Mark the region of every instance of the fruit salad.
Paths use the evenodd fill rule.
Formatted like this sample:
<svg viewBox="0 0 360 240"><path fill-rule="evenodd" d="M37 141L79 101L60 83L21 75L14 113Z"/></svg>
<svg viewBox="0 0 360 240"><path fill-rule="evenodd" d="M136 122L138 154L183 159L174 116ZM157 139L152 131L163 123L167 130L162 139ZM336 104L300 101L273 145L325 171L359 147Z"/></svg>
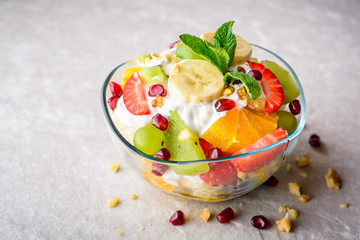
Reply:
<svg viewBox="0 0 360 240"><path fill-rule="evenodd" d="M121 81L110 81L109 86L112 95L108 100L108 104L112 111L111 117L117 128L127 141L140 151L161 161L153 161L143 158L142 163L144 170L143 175L151 182L166 191L173 191L177 188L186 191L188 195L205 198L211 192L226 194L255 176L258 182L264 181L273 174L265 169L270 165L279 163L280 156L287 144L283 144L269 151L246 157L233 158L227 161L220 161L224 158L254 151L271 145L291 135L299 125L297 116L301 111L298 88L291 74L277 63L266 59L259 60L252 55L252 46L246 41L232 32L233 21L229 21L215 31L205 32L199 37L188 34L180 35L179 40L162 52L137 56L123 72ZM212 160L189 164L171 164L205 159Z"/></svg>

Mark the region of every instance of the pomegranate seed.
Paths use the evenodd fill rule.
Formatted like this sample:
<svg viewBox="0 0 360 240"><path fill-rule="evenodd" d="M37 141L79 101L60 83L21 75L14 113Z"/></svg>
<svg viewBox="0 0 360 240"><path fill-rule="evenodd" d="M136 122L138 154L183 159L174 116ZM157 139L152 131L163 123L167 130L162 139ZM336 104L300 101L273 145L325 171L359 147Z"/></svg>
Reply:
<svg viewBox="0 0 360 240"><path fill-rule="evenodd" d="M297 100L292 101L289 105L290 112L294 115L298 115L299 114L301 110L301 106L299 100L295 99Z"/></svg>
<svg viewBox="0 0 360 240"><path fill-rule="evenodd" d="M173 43L168 47L171 49L178 43L181 41L177 41Z"/></svg>
<svg viewBox="0 0 360 240"><path fill-rule="evenodd" d="M225 209L216 216L216 219L221 223L227 223L229 222L235 218L235 214L232 208L229 207Z"/></svg>
<svg viewBox="0 0 360 240"><path fill-rule="evenodd" d="M169 220L169 222L173 224L174 226L181 225L185 222L185 217L184 213L180 210L177 211L173 214Z"/></svg>
<svg viewBox="0 0 360 240"><path fill-rule="evenodd" d="M148 95L152 97L157 97L155 96L159 95L163 97L165 97L167 94L167 92L161 84L154 84L149 87Z"/></svg>
<svg viewBox="0 0 360 240"><path fill-rule="evenodd" d="M171 156L170 152L167 148L163 148L159 150L153 157L164 160L169 160Z"/></svg>
<svg viewBox="0 0 360 240"><path fill-rule="evenodd" d="M120 85L112 81L109 83L109 87L112 94L112 96L116 96L121 97L123 93L123 91Z"/></svg>
<svg viewBox="0 0 360 240"><path fill-rule="evenodd" d="M163 116L161 114L157 113L157 114L153 116L151 120L151 124L162 131L165 131L168 127L169 123L167 119Z"/></svg>
<svg viewBox="0 0 360 240"><path fill-rule="evenodd" d="M317 134L313 134L310 136L309 143L312 147L320 147L321 143L320 142L320 138Z"/></svg>
<svg viewBox="0 0 360 240"><path fill-rule="evenodd" d="M258 216L254 216L251 220L252 226L259 229L266 229L270 226L270 222L267 218L262 215L256 215Z"/></svg>
<svg viewBox="0 0 360 240"><path fill-rule="evenodd" d="M217 148L214 148L210 150L207 155L207 158L210 159L220 158L223 157L223 153L221 149Z"/></svg>
<svg viewBox="0 0 360 240"><path fill-rule="evenodd" d="M208 153L213 147L211 144L204 139L203 138L199 138L199 142L202 149L205 155L206 157Z"/></svg>
<svg viewBox="0 0 360 240"><path fill-rule="evenodd" d="M262 184L273 187L277 185L278 183L278 179L276 177L272 176L268 179Z"/></svg>
<svg viewBox="0 0 360 240"><path fill-rule="evenodd" d="M262 74L259 70L253 69L254 70L250 70L247 74L259 81L262 79Z"/></svg>
<svg viewBox="0 0 360 240"><path fill-rule="evenodd" d="M116 96L113 96L109 98L107 102L108 102L109 107L114 111L115 107L116 109L117 103L117 102L120 97Z"/></svg>
<svg viewBox="0 0 360 240"><path fill-rule="evenodd" d="M216 101L215 106L216 111L220 112L229 110L235 107L235 102L233 100L229 99L221 99Z"/></svg>

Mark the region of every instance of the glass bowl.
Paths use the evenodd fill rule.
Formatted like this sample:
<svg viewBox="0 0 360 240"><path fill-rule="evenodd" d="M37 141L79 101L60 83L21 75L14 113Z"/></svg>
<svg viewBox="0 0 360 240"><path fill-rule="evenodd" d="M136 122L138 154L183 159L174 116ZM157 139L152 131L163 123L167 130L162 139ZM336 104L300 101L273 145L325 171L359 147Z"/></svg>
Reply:
<svg viewBox="0 0 360 240"><path fill-rule="evenodd" d="M262 47L252 44L253 50L252 56L260 60L268 60L273 61L289 71L295 81L300 92L299 99L301 106L301 113L297 115L298 125L296 130L290 135L284 139L267 147L243 154L214 159L207 159L195 161L178 162L161 160L145 154L133 146L127 139L132 139L129 129L121 124L118 119L114 118L112 112L107 103L107 99L111 97L111 93L108 85L110 80L122 84L122 74L125 69L134 65L134 62L125 62L114 69L108 76L102 86L101 98L101 102L104 115L110 134L123 159L138 173L142 175L147 181L160 190L170 194L190 199L204 201L211 201L215 202L228 200L243 195L259 186L277 171L282 165L293 151L299 139L305 124L306 118L306 106L304 94L302 87L296 74L287 62L276 54ZM237 170L237 180L224 186L223 185L213 186L203 182L199 176L178 175L171 169L181 166L203 163L213 166L219 164L229 163L232 159L237 159L241 161L256 161L259 163L257 169L250 172L242 172ZM152 171L154 165L167 171L160 177L158 173Z"/></svg>

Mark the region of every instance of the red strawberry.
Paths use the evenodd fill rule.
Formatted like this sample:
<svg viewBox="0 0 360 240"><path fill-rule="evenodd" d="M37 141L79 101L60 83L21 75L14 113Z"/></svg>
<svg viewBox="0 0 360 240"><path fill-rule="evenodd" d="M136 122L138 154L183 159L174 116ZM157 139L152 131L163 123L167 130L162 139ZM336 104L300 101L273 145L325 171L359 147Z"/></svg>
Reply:
<svg viewBox="0 0 360 240"><path fill-rule="evenodd" d="M279 155L280 155L287 146L288 142L285 143L277 147L267 151L253 155L245 157L238 158L231 160L231 163L242 172L250 172L262 168L266 164L267 164L273 160ZM232 155L237 155L249 152L263 148L273 144L287 137L287 132L281 128L279 128L274 131L266 135L257 141L250 145L242 149L234 154Z"/></svg>
<svg viewBox="0 0 360 240"><path fill-rule="evenodd" d="M118 96L113 96L109 98L107 102L108 102L110 108L114 111L115 107L116 109L117 103L117 102L119 98Z"/></svg>
<svg viewBox="0 0 360 240"><path fill-rule="evenodd" d="M251 69L255 69L260 71L262 73L261 86L264 92L266 101L265 104L265 109L268 114L272 113L278 110L281 106L284 100L284 94L283 89L280 82L279 82L277 78L269 69L265 68L262 64L248 61L248 63Z"/></svg>
<svg viewBox="0 0 360 240"><path fill-rule="evenodd" d="M123 91L120 85L112 81L109 84L110 89L112 94L112 96L116 96L121 97L123 93Z"/></svg>
<svg viewBox="0 0 360 240"><path fill-rule="evenodd" d="M150 110L148 104L145 91L144 84L141 78L138 73L139 72L135 72L129 79L125 84L123 96L124 104L128 111L134 115L146 115L150 114Z"/></svg>
<svg viewBox="0 0 360 240"><path fill-rule="evenodd" d="M226 162L221 162L209 163L210 170L207 172L199 175L202 180L208 184L212 185L213 186L224 185L224 186L234 182L237 180L237 171L235 167L228 161L224 161Z"/></svg>
<svg viewBox="0 0 360 240"><path fill-rule="evenodd" d="M207 156L208 152L215 147L211 145L213 144L211 144L204 139L203 138L199 138L199 142L201 147L203 151L205 156Z"/></svg>

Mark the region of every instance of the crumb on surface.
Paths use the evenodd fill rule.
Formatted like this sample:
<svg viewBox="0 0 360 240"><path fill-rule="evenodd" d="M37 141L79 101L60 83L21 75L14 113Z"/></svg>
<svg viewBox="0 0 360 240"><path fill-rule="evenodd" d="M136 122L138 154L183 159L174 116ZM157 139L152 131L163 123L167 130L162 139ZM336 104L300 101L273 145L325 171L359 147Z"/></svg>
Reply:
<svg viewBox="0 0 360 240"><path fill-rule="evenodd" d="M139 197L138 196L134 194L131 194L130 197L130 199L135 200Z"/></svg>
<svg viewBox="0 0 360 240"><path fill-rule="evenodd" d="M306 178L307 177L307 173L305 172L301 172L300 175L301 177Z"/></svg>
<svg viewBox="0 0 360 240"><path fill-rule="evenodd" d="M240 208L241 207L245 205L244 203L239 203Z"/></svg>
<svg viewBox="0 0 360 240"><path fill-rule="evenodd" d="M296 158L296 162L298 167L306 167L310 165L309 157L305 155L301 155Z"/></svg>
<svg viewBox="0 0 360 240"><path fill-rule="evenodd" d="M308 195L302 194L301 195L299 198L300 201L304 203L308 202L310 199L310 197Z"/></svg>
<svg viewBox="0 0 360 240"><path fill-rule="evenodd" d="M341 209L342 208L348 208L348 203L343 203L339 205Z"/></svg>
<svg viewBox="0 0 360 240"><path fill-rule="evenodd" d="M286 168L287 172L290 172L292 170L292 166L293 165L289 164L287 166L287 170Z"/></svg>
<svg viewBox="0 0 360 240"><path fill-rule="evenodd" d="M298 212L297 210L283 205L284 206L280 206L278 210L280 212L288 212L293 219L297 219L298 217Z"/></svg>
<svg viewBox="0 0 360 240"><path fill-rule="evenodd" d="M120 163L119 162L115 162L110 165L110 170L115 173L119 171L120 167Z"/></svg>
<svg viewBox="0 0 360 240"><path fill-rule="evenodd" d="M326 182L329 189L337 189L341 188L341 179L337 172L333 169L331 168L329 168L327 173L325 175Z"/></svg>
<svg viewBox="0 0 360 240"><path fill-rule="evenodd" d="M206 223L210 217L211 214L209 210L210 209L204 208L201 213L200 216Z"/></svg>
<svg viewBox="0 0 360 240"><path fill-rule="evenodd" d="M120 199L116 197L114 198L108 199L107 203L109 207L115 207L119 204L120 200Z"/></svg>
<svg viewBox="0 0 360 240"><path fill-rule="evenodd" d="M123 236L125 234L121 231L116 232L119 234L117 235Z"/></svg>
<svg viewBox="0 0 360 240"><path fill-rule="evenodd" d="M285 217L277 221L276 222L277 225L279 230L283 232L290 232L291 228L291 222L289 218L289 214L287 213Z"/></svg>
<svg viewBox="0 0 360 240"><path fill-rule="evenodd" d="M144 229L146 228L142 227L138 230L143 231L144 231Z"/></svg>
<svg viewBox="0 0 360 240"><path fill-rule="evenodd" d="M299 197L300 197L302 192L301 187L298 183L290 182L289 185L289 189L290 193L291 193Z"/></svg>

